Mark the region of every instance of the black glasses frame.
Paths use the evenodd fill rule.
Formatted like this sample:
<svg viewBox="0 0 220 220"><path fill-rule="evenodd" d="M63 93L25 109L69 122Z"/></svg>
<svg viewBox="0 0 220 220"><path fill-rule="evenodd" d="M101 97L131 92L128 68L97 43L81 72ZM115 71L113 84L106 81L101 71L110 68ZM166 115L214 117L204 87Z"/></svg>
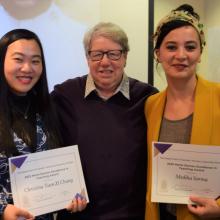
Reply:
<svg viewBox="0 0 220 220"><path fill-rule="evenodd" d="M124 50L116 50L100 51L96 50L94 51L88 51L89 58L93 61L98 61L102 60L105 54L107 55L108 59L116 61L119 60L124 52ZM117 52L121 52L118 54L111 54L117 51ZM94 52L94 56L92 56L93 54Z"/></svg>

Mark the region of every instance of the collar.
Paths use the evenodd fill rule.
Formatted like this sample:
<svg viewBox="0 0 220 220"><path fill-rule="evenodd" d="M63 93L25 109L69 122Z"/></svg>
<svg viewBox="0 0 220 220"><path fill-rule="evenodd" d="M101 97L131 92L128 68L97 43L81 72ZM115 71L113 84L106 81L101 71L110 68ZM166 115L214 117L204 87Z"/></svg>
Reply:
<svg viewBox="0 0 220 220"><path fill-rule="evenodd" d="M117 88L113 95L118 94L116 93L121 92L125 98L128 98L126 99L130 100L129 85L129 79L127 75L125 74L123 74L123 76L122 80L120 84ZM85 93L84 98L86 98L91 92L95 91L98 96L103 99L103 97L102 97L98 94L97 89L95 85L94 81L91 75L92 74L88 74L86 82Z"/></svg>

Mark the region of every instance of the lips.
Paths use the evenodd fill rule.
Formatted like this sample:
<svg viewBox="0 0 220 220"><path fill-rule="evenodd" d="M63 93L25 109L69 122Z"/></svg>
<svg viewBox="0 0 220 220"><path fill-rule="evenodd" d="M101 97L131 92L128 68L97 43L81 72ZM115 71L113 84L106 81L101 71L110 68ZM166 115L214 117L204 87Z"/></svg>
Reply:
<svg viewBox="0 0 220 220"><path fill-rule="evenodd" d="M172 66L176 68L176 69L180 71L183 70L189 66L185 64L173 64Z"/></svg>
<svg viewBox="0 0 220 220"><path fill-rule="evenodd" d="M99 70L100 73L109 74L113 72L114 71L108 69L106 70Z"/></svg>
<svg viewBox="0 0 220 220"><path fill-rule="evenodd" d="M173 66L180 66L187 67L188 65L187 64L177 63L178 64L173 64Z"/></svg>
<svg viewBox="0 0 220 220"><path fill-rule="evenodd" d="M18 76L16 77L21 83L26 84L32 83L31 82L33 77L29 76Z"/></svg>

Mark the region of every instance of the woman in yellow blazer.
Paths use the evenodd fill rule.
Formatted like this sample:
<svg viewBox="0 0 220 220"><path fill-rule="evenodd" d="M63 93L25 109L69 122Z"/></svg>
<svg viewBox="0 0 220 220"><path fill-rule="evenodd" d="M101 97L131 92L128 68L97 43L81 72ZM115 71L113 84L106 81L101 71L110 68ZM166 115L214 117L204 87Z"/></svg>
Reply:
<svg viewBox="0 0 220 220"><path fill-rule="evenodd" d="M208 219L220 219L220 201L218 200L193 197L189 198L198 205L196 206L188 205L165 205L161 210L161 204L151 202L152 170L152 141L161 141L207 145L220 145L220 84L207 81L196 75L196 68L201 56L202 50L205 43L202 26L199 22L199 17L190 5L185 4L172 11L169 15L162 19L157 28L154 36L155 44L155 53L157 61L161 64L165 72L168 84L167 89L148 98L145 105L145 113L148 126L148 132L147 136L148 144L148 183L146 203L146 220L163 220L170 219L185 220ZM179 126L182 129L175 129Z"/></svg>

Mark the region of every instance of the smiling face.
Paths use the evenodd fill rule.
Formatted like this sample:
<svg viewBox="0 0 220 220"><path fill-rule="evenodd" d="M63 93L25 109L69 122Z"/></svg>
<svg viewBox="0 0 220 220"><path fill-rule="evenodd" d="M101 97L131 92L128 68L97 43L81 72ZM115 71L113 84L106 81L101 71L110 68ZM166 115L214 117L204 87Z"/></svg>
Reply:
<svg viewBox="0 0 220 220"><path fill-rule="evenodd" d="M106 93L113 94L116 89L120 83L121 82L124 71L124 67L126 62L127 54L128 53L122 53L120 59L116 60L112 60L108 58L106 54L103 57L100 61L92 61L87 55L88 66L89 64L90 74L91 74L96 86L101 92ZM90 51L100 51L105 52L111 50L122 50L121 46L113 41L107 38L103 37L95 37L97 38L93 39L91 44Z"/></svg>
<svg viewBox="0 0 220 220"><path fill-rule="evenodd" d="M175 79L188 78L195 77L197 64L200 62L201 54L200 40L197 31L191 26L182 26L184 27L177 28L169 32L164 39L159 49L156 50L156 54L158 59L162 66L166 74L167 79Z"/></svg>
<svg viewBox="0 0 220 220"><path fill-rule="evenodd" d="M42 68L43 70L42 63L41 52L39 46L35 40L30 40L22 39L13 42L9 45L5 56L4 69L5 77L8 84L12 91L16 94L20 95L24 95L33 88L38 81L42 73Z"/></svg>

